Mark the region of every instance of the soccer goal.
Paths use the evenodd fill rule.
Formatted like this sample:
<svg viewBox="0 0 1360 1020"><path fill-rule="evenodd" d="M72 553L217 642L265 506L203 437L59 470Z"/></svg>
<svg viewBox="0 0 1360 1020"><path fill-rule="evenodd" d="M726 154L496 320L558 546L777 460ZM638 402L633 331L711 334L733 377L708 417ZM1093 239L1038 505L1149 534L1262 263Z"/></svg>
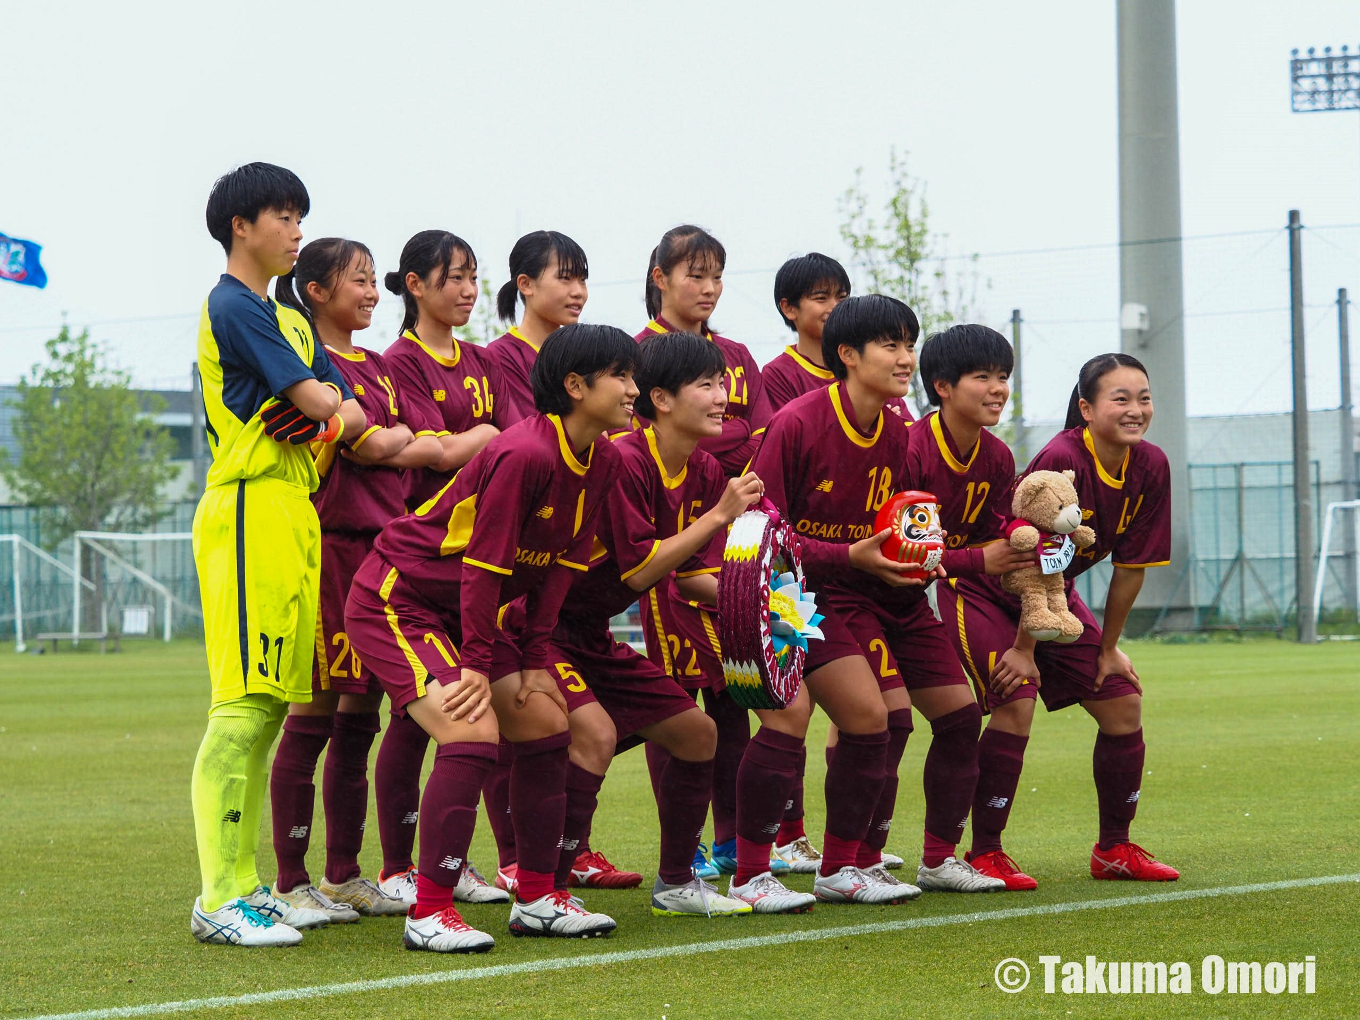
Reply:
<svg viewBox="0 0 1360 1020"><path fill-rule="evenodd" d="M202 610L192 552L192 535L188 532L147 533L137 534L79 530L72 537L72 564L77 574L71 578L71 632L73 643L86 633L117 634L124 637L159 637L168 642L176 631L202 631Z"/></svg>
<svg viewBox="0 0 1360 1020"><path fill-rule="evenodd" d="M69 565L17 534L0 535L0 598L0 635L13 638L16 651L23 653L39 632L64 629L71 618L71 594L73 583L89 596L96 588L92 582L81 579Z"/></svg>
<svg viewBox="0 0 1360 1020"><path fill-rule="evenodd" d="M1315 629L1324 611L1344 622L1360 623L1360 499L1330 503L1325 511L1318 566L1311 608Z"/></svg>

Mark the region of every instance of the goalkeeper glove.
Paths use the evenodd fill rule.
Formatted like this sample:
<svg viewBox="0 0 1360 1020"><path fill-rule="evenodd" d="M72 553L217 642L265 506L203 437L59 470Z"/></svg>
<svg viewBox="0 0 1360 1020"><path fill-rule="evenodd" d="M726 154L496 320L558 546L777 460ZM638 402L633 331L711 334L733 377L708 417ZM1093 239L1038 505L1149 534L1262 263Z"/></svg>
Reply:
<svg viewBox="0 0 1360 1020"><path fill-rule="evenodd" d="M314 441L329 443L339 438L343 431L343 423L338 413L322 424L309 418L290 401L285 398L261 410L260 416L265 434L276 441L299 445Z"/></svg>

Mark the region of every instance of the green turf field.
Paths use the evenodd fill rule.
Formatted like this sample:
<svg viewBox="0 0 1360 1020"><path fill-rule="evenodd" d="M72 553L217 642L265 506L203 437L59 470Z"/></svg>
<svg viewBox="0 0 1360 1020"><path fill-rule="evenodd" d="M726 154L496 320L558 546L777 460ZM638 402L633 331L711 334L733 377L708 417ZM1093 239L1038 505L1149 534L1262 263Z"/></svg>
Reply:
<svg viewBox="0 0 1360 1020"><path fill-rule="evenodd" d="M1037 719L1007 847L1040 884L1039 892L967 897L927 894L915 903L883 908L819 906L810 916L718 919L653 919L643 891L594 892L588 902L620 921L613 938L585 943L510 939L503 906L470 907L465 916L499 938L492 954L467 958L405 952L398 919L375 919L309 934L298 949L253 951L198 945L188 933L188 916L198 881L188 797L190 772L208 701L201 646L133 645L120 654L0 655L0 1018L133 1008L92 1015L161 1015L153 1004L226 997L180 1014L219 1017L705 1017L1351 1017L1360 1015L1360 887L1356 881L1232 893L1227 888L1360 873L1360 646L1336 643L1308 649L1265 639L1245 643L1128 645L1147 687L1148 763L1135 838L1184 872L1179 884L1148 886L1093 882L1086 873L1096 817L1089 758L1094 726L1078 708ZM635 750L616 762L603 794L592 843L622 865L654 875L656 827L643 757ZM1188 995L1045 994L1038 957L1047 954L1073 960L1190 962L1194 991ZM1232 961L1316 961L1315 995L1209 995L1201 989L1200 960L1211 953ZM919 852L920 768L927 745L921 726L908 747L892 849L910 859ZM1009 956L1024 960L1034 972L1031 986L1011 996L996 989L993 970ZM820 833L822 755L809 756L808 830ZM316 986L316 997L236 1001L236 996ZM491 871L495 855L483 822L471 858ZM376 826L372 826L364 867L377 870ZM324 988L361 979L382 982L369 990ZM268 830L262 838L262 875L272 864ZM312 849L313 874L320 872L322 837ZM789 883L810 890L810 876Z"/></svg>

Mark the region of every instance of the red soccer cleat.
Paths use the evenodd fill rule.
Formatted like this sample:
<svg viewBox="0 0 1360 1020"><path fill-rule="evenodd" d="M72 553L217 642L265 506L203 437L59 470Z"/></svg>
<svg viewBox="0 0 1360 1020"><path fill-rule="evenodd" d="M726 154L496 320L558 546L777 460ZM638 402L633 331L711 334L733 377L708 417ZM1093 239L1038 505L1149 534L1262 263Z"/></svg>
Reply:
<svg viewBox="0 0 1360 1020"><path fill-rule="evenodd" d="M975 857L970 853L964 854L964 860L975 868L980 873L986 876L1003 880L1007 891L1028 891L1037 889L1037 883L1035 879L1021 871L1010 856L1000 849L980 854Z"/></svg>
<svg viewBox="0 0 1360 1020"><path fill-rule="evenodd" d="M640 874L619 870L598 851L584 851L576 857L569 878L569 885L575 887L585 887L609 889L626 888L635 888L641 884L642 878Z"/></svg>
<svg viewBox="0 0 1360 1020"><path fill-rule="evenodd" d="M517 862L513 862L503 867L499 867L497 873L494 884L499 888L510 893L515 893L517 886Z"/></svg>
<svg viewBox="0 0 1360 1020"><path fill-rule="evenodd" d="M1175 881L1181 876L1177 870L1158 861L1139 846L1131 842L1117 845L1107 850L1101 850L1098 843L1093 848L1090 864L1092 878L1108 880L1155 881Z"/></svg>

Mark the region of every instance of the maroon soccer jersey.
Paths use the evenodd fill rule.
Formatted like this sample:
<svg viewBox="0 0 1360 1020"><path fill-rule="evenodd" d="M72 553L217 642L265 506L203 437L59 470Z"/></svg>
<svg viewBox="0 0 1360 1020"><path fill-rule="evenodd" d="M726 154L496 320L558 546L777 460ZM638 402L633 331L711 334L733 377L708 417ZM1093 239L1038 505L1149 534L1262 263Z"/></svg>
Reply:
<svg viewBox="0 0 1360 1020"><path fill-rule="evenodd" d="M660 542L675 535L715 506L725 490L725 476L714 458L697 449L676 476L667 475L658 454L652 426L619 437L612 446L619 456L618 474L601 508L589 572L575 578L561 614L574 628L589 625L607 629L610 620L638 600L638 595L626 581L650 562ZM707 572L716 573L720 568L725 535L718 535L701 551L677 569L680 576Z"/></svg>
<svg viewBox="0 0 1360 1020"><path fill-rule="evenodd" d="M338 455L337 444L327 444L319 448L316 464L321 484L312 496L323 531L376 532L405 511L403 496L403 470L365 466ZM357 347L351 355L327 347L331 360L354 392L366 418L365 432L344 444L359 448L372 432L404 423L417 435L431 435L439 428L438 420L427 417L418 402L410 402L382 355Z"/></svg>
<svg viewBox="0 0 1360 1020"><path fill-rule="evenodd" d="M498 365L485 349L454 339L452 357L445 357L425 345L412 330L407 330L384 352L384 359L401 389L404 400L426 419L436 423L434 434L439 436L462 433L479 424L489 423L502 430L517 419L507 414L502 397L503 383ZM428 469L408 472L407 503L413 506L432 496L453 475Z"/></svg>
<svg viewBox="0 0 1360 1020"><path fill-rule="evenodd" d="M1000 537L1000 531L1008 506L1007 501L1015 473L1013 456L1006 444L984 428L972 450L959 452L938 411L933 411L909 429L906 475L902 487L933 493L940 505L941 524L947 534L947 549L942 563L950 577L983 572L982 546Z"/></svg>
<svg viewBox="0 0 1360 1020"><path fill-rule="evenodd" d="M486 352L498 365L504 391L505 413L509 422L519 421L536 413L532 390L531 373L539 348L523 335L517 327L512 327L504 334L487 345Z"/></svg>
<svg viewBox="0 0 1360 1020"><path fill-rule="evenodd" d="M880 604L908 605L921 597L921 588L894 588L849 566L848 545L873 535L876 513L899 488L904 474L910 428L888 410L881 411L865 430L854 421L854 413L839 382L794 400L773 417L751 466L765 484L765 493L804 540L803 565L814 592L820 586L850 587L863 597Z"/></svg>
<svg viewBox="0 0 1360 1020"><path fill-rule="evenodd" d="M760 369L747 348L742 344L710 332L705 336L722 350L726 366L726 385L728 399L721 436L700 441L700 448L714 457L728 476L738 476L743 472L758 444L759 438L770 418L771 410L765 394ZM671 332L674 327L658 316L634 337L639 342L650 336Z"/></svg>
<svg viewBox="0 0 1360 1020"><path fill-rule="evenodd" d="M576 456L557 415L534 415L495 438L441 490L413 512L390 523L378 537L374 549L430 607L445 613L456 607L460 619L462 663L484 674L489 670L498 609L522 595L529 595L523 650L524 668L543 667L548 637L555 623L561 595L570 582L565 569L587 570L598 511L614 479L619 458L603 435L594 441L583 463Z"/></svg>
<svg viewBox="0 0 1360 1020"><path fill-rule="evenodd" d="M797 397L829 385L835 378L832 372L812 362L798 352L796 346L790 345L762 369L762 383L772 414ZM914 417L905 398L894 398L885 405L907 421L912 421Z"/></svg>

